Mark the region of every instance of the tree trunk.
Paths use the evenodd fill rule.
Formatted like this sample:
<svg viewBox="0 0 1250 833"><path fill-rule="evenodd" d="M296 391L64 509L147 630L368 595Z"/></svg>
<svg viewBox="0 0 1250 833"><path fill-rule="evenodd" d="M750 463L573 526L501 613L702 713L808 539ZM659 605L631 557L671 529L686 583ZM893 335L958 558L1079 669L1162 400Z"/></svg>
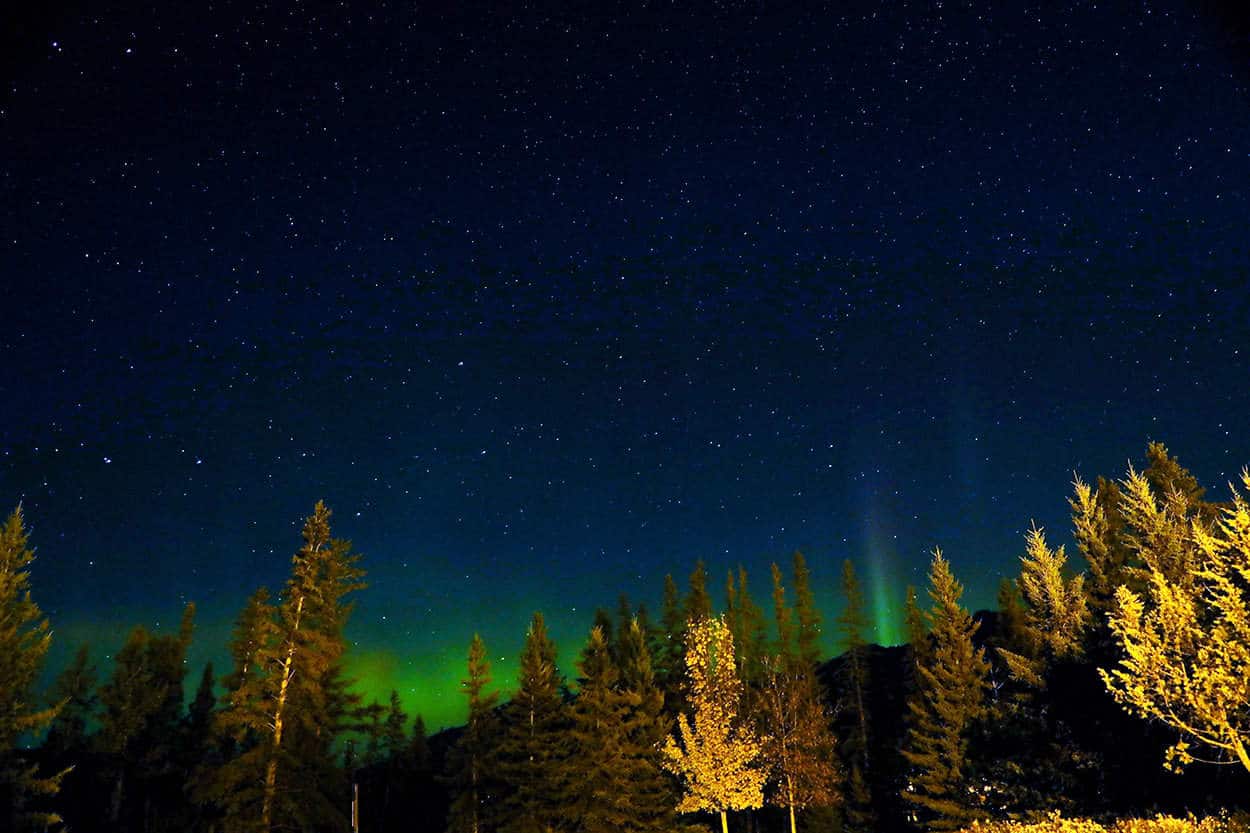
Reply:
<svg viewBox="0 0 1250 833"><path fill-rule="evenodd" d="M728 833L727 822L727 816L726 811L722 810L720 812L720 816L722 833Z"/></svg>
<svg viewBox="0 0 1250 833"><path fill-rule="evenodd" d="M110 805L110 820L115 826L118 822L120 817L124 789L125 771L123 767L119 773L112 794Z"/></svg>
<svg viewBox="0 0 1250 833"><path fill-rule="evenodd" d="M795 812L793 804L791 804L788 809L789 809L789 815L790 829L791 833L797 833L796 828Z"/></svg>
<svg viewBox="0 0 1250 833"><path fill-rule="evenodd" d="M273 803L276 791L277 756L282 740L284 711L288 693L289 684L293 674L293 664L296 651L295 636L299 631L304 601L304 597L300 596L296 603L296 610L287 653L282 666L282 675L274 711L273 730L273 747L267 762L263 797L261 827L262 833L269 833L271 827Z"/></svg>

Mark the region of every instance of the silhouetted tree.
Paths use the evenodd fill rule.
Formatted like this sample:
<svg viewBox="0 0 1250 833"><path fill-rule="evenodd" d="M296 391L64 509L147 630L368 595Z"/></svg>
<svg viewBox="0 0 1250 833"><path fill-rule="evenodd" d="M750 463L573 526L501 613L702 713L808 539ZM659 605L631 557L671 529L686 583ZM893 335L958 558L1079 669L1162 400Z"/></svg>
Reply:
<svg viewBox="0 0 1250 833"><path fill-rule="evenodd" d="M974 647L973 638L977 625L959 602L963 591L939 550L935 550L929 575L932 606L929 617L933 641L932 652L919 669L919 691L908 703L912 721L903 754L914 770L902 797L917 807L920 823L928 830L957 830L984 816L971 797L969 786L968 734L974 723L984 714L987 667L983 649Z"/></svg>
<svg viewBox="0 0 1250 833"><path fill-rule="evenodd" d="M490 665L484 643L479 635L475 633L469 648L466 678L459 684L468 701L468 713L463 732L448 758L448 784L452 793L448 822L448 833L481 833L494 830L498 811L498 803L502 795L497 773L496 745L499 740L500 728L495 711L498 693L485 691L491 683Z"/></svg>
<svg viewBox="0 0 1250 833"><path fill-rule="evenodd" d="M556 647L549 637L542 614L537 611L532 618L520 660L517 691L506 708L506 730L500 749L501 771L510 789L504 803L504 819L501 829L510 833L540 833L562 827L567 796L562 783L563 759L567 753L567 717L562 693L563 683L556 664Z"/></svg>

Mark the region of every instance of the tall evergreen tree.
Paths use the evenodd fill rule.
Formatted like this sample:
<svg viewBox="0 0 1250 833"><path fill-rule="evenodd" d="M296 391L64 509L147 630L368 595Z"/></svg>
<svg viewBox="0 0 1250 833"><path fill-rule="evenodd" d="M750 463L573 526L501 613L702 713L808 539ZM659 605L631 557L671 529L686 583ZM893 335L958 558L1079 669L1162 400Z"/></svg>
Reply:
<svg viewBox="0 0 1250 833"><path fill-rule="evenodd" d="M793 613L786 600L786 593L781 570L774 562L771 566L771 574L773 589L772 593L776 638L773 653L782 656L794 656L794 636Z"/></svg>
<svg viewBox="0 0 1250 833"><path fill-rule="evenodd" d="M837 620L838 631L845 649L845 660L842 677L838 682L840 709L850 717L849 733L839 749L846 770L850 776L845 813L847 826L854 831L870 830L876 819L869 784L870 760L869 732L870 716L867 701L869 670L866 653L867 645L864 635L868 625L865 601L852 561L847 558L842 565L841 583L844 599L843 609Z"/></svg>
<svg viewBox="0 0 1250 833"><path fill-rule="evenodd" d="M110 776L111 798L107 816L110 825L130 831L141 831L182 810L180 804L171 807L167 797L180 795L181 776L176 745L181 726L186 653L191 640L195 607L190 603L185 607L177 636L153 634L140 626L134 628L114 660L114 671L99 693L103 709L98 737Z"/></svg>
<svg viewBox="0 0 1250 833"><path fill-rule="evenodd" d="M98 698L95 690L98 678L98 670L90 661L88 645L79 646L74 658L55 680L49 698L52 704L60 704L60 710L50 724L44 746L60 767L69 766L87 750L89 741L88 730L94 720L98 704Z"/></svg>
<svg viewBox="0 0 1250 833"><path fill-rule="evenodd" d="M60 821L55 814L35 809L39 797L55 795L59 784L59 776L40 776L37 767L26 761L17 748L20 737L42 731L56 716L59 705L41 709L32 706L36 701L33 688L51 641L51 632L47 621L31 596L29 568L36 555L29 545L22 510L19 505L0 528L0 812L9 830L37 829Z"/></svg>
<svg viewBox="0 0 1250 833"><path fill-rule="evenodd" d="M566 797L562 782L567 722L563 696L563 682L556 664L556 647L549 637L542 613L536 612L532 618L520 660L517 691L506 709L507 728L500 749L502 772L510 788L505 804L505 821L501 829L509 833L541 833L562 828Z"/></svg>
<svg viewBox="0 0 1250 833"><path fill-rule="evenodd" d="M720 814L722 833L727 833L727 811L757 808L762 805L766 772L759 765L760 743L751 724L739 715L744 690L737 674L732 635L721 618L691 622L687 637L686 659L693 719L682 713L678 718L678 734L667 738L663 751L664 766L682 781L685 790L676 810L681 813L710 812Z"/></svg>
<svg viewBox="0 0 1250 833"><path fill-rule="evenodd" d="M920 669L920 690L908 702L911 721L903 754L914 772L901 797L917 807L918 820L927 830L958 830L985 815L968 797L968 732L984 712L988 668L983 649L974 647L973 636L978 626L960 603L963 590L940 551L935 549L929 575L932 606L929 616L933 639L932 652Z"/></svg>
<svg viewBox="0 0 1250 833"><path fill-rule="evenodd" d="M814 667L820 660L821 619L810 584L810 573L804 556L801 551L796 551L793 556L793 572L795 595L795 615L797 627L797 644L798 658L804 663Z"/></svg>
<svg viewBox="0 0 1250 833"><path fill-rule="evenodd" d="M479 634L475 634L469 646L467 676L461 682L461 689L467 698L468 713L464 731L448 758L449 769L447 779L452 795L447 828L450 833L483 833L494 830L494 814L501 796L501 788L496 776L495 746L499 738L499 726L495 712L498 693L485 691L491 683L491 670L484 643Z"/></svg>
<svg viewBox="0 0 1250 833"><path fill-rule="evenodd" d="M918 604L916 588L911 585L907 585L904 606L904 624L914 665L918 665L927 656L930 639L929 631L924 619L924 615Z"/></svg>
<svg viewBox="0 0 1250 833"><path fill-rule="evenodd" d="M689 579L689 591L684 601L684 618L686 623L710 617L712 608L710 596L707 589L707 575L703 559L698 559Z"/></svg>
<svg viewBox="0 0 1250 833"><path fill-rule="evenodd" d="M224 730L246 743L241 752L218 770L211 792L224 804L226 825L232 830L268 832L275 827L313 826L344 821L338 795L345 787L334 758L334 741L347 727L352 705L340 664L346 647L343 630L352 609L346 595L363 586L358 561L349 541L331 538L329 509L319 501L301 529L303 543L292 559L291 573L277 608L268 605L260 594L253 596L238 623L235 644L241 656L251 644L256 652L242 663L235 656L238 684L219 720Z"/></svg>
<svg viewBox="0 0 1250 833"><path fill-rule="evenodd" d="M1024 602L1024 607L1014 625L1013 637L1020 651L998 650L1013 675L1027 685L1036 688L1044 688L1047 670L1052 662L1077 658L1083 649L1083 633L1088 617L1086 598L1083 587L1083 576L1078 575L1068 578L1065 574L1066 558L1061 545L1056 551L1048 547L1042 530L1034 526L1026 535L1026 554L1021 558L1022 570L1018 583Z"/></svg>
<svg viewBox="0 0 1250 833"><path fill-rule="evenodd" d="M573 708L570 732L571 753L567 760L565 781L570 799L566 816L584 833L640 833L665 830L671 821L671 810L656 800L664 798L654 733L647 731L647 722L660 716L645 707L637 673L645 669L646 653L636 623L632 623L634 637L633 685L625 685L621 671L614 663L604 634L598 626L593 628L580 660L581 688Z"/></svg>
<svg viewBox="0 0 1250 833"><path fill-rule="evenodd" d="M682 690L684 683L684 642L686 630L686 621L677 585L671 574L666 574L664 579L659 648L655 655L657 680L665 694L666 708L673 714L680 710L684 701Z"/></svg>

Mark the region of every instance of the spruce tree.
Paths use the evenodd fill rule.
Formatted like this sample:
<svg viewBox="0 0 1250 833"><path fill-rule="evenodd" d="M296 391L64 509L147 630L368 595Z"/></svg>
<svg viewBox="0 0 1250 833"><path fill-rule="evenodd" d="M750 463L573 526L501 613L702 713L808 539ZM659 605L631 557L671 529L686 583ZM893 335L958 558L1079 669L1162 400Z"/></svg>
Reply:
<svg viewBox="0 0 1250 833"><path fill-rule="evenodd" d="M810 572L801 551L796 551L793 556L793 570L795 597L795 615L797 627L797 648L799 661L814 667L820 660L821 619L810 584Z"/></svg>
<svg viewBox="0 0 1250 833"><path fill-rule="evenodd" d="M90 662L88 645L80 645L69 666L62 671L53 684L49 699L52 704L60 704L60 709L50 724L44 746L59 767L72 765L75 759L82 756L88 749L88 729L94 720L99 701L95 691L99 672Z"/></svg>
<svg viewBox="0 0 1250 833"><path fill-rule="evenodd" d="M911 655L913 662L913 667L917 667L927 657L930 641L929 631L925 622L924 615L918 604L916 588L911 585L907 585L904 606L904 623Z"/></svg>
<svg viewBox="0 0 1250 833"><path fill-rule="evenodd" d="M319 501L301 529L303 544L293 557L291 572L278 606L271 606L259 592L250 599L235 631L235 687L218 723L243 744L239 753L218 770L208 795L222 802L226 824L232 830L269 832L272 828L342 823L340 792L345 789L334 755L334 741L347 727L353 703L340 665L346 646L343 632L351 607L345 596L362 586L362 574L349 541L331 538L329 509ZM254 647L254 655L246 657L247 647Z"/></svg>
<svg viewBox="0 0 1250 833"><path fill-rule="evenodd" d="M711 601L707 588L707 574L703 560L699 558L689 578L689 591L684 601L683 611L685 622L687 623L711 617Z"/></svg>
<svg viewBox="0 0 1250 833"><path fill-rule="evenodd" d="M9 830L37 829L60 821L55 814L37 810L35 805L39 798L56 794L60 776L41 776L36 766L26 761L17 748L20 737L40 732L56 716L59 704L40 709L32 706L36 701L33 689L51 641L50 626L31 596L29 568L36 555L29 545L22 510L19 505L0 528L0 815Z"/></svg>
<svg viewBox="0 0 1250 833"><path fill-rule="evenodd" d="M683 710L685 701L683 689L685 681L684 660L684 643L686 631L686 621L677 585L671 574L666 574L664 580L660 635L658 649L655 654L657 680L665 695L666 709L671 716Z"/></svg>
<svg viewBox="0 0 1250 833"><path fill-rule="evenodd" d="M147 830L149 824L181 811L181 806L171 806L165 798L179 795L183 776L180 772L176 740L180 737L186 652L190 644L195 607L190 603L185 608L177 635L152 634L140 625L135 627L114 659L113 675L100 689L101 727L97 736L112 789L107 814L109 825L126 830Z"/></svg>
<svg viewBox="0 0 1250 833"><path fill-rule="evenodd" d="M447 781L451 794L448 822L448 833L484 833L494 830L495 814L501 794L501 786L497 780L496 751L500 729L495 711L498 693L485 691L491 683L491 668L483 640L475 633L469 647L466 678L461 681L461 689L467 698L468 712L464 730L448 757ZM414 745L417 730L414 726Z"/></svg>
<svg viewBox="0 0 1250 833"><path fill-rule="evenodd" d="M580 658L581 686L573 710L569 738L571 746L564 781L570 797L565 816L580 831L587 833L649 833L666 829L672 813L655 799L664 797L654 735L646 725L657 716L644 706L644 696L636 686L641 680L625 685L621 671L614 663L602 628L594 627ZM644 667L645 649L635 622L634 677Z"/></svg>
<svg viewBox="0 0 1250 833"><path fill-rule="evenodd" d="M840 710L849 717L849 732L839 749L847 772L851 775L846 804L846 823L851 830L859 831L871 829L875 821L869 778L870 771L869 738L870 717L867 701L869 670L867 659L867 644L864 636L868 623L864 597L851 560L847 558L842 565L841 583L844 599L843 609L837 620L838 631L845 648L843 672L838 682Z"/></svg>
<svg viewBox="0 0 1250 833"><path fill-rule="evenodd" d="M774 616L774 623L776 630L776 639L773 650L773 654L783 656L794 656L794 638L793 611L787 604L784 584L781 570L774 562L771 566L771 575L773 587L772 595Z"/></svg>
<svg viewBox="0 0 1250 833"><path fill-rule="evenodd" d="M986 815L969 798L968 734L974 723L984 714L988 667L983 650L975 647L972 639L978 626L960 603L963 590L940 551L935 549L929 575L932 606L929 617L932 634L932 651L920 668L919 690L908 702L911 721L903 755L914 770L901 796L916 807L918 822L927 830L957 830Z"/></svg>
<svg viewBox="0 0 1250 833"><path fill-rule="evenodd" d="M1019 647L1019 651L999 650L1013 676L1027 685L1039 689L1045 687L1046 675L1052 662L1075 659L1082 653L1084 631L1088 617L1086 598L1083 587L1083 576L1078 575L1068 578L1065 574L1066 559L1062 545L1056 551L1048 548L1042 531L1034 525L1026 535L1026 554L1021 558L1022 572L1017 582L1024 601L1023 611L1016 612L1013 605L1009 613L1013 622L1013 640Z"/></svg>
<svg viewBox="0 0 1250 833"><path fill-rule="evenodd" d="M739 564L737 579L738 632L733 634L735 641L735 651L740 656L739 665L743 682L749 686L757 684L763 677L764 673L763 664L768 651L768 635L766 621L763 611L751 595L746 568Z"/></svg>
<svg viewBox="0 0 1250 833"><path fill-rule="evenodd" d="M506 709L506 730L500 749L502 773L511 789L505 801L505 821L501 828L507 833L538 833L560 828L567 798L561 782L565 749L567 716L563 700L563 682L556 664L556 647L549 637L541 612L536 612L532 618L520 660L517 691Z"/></svg>

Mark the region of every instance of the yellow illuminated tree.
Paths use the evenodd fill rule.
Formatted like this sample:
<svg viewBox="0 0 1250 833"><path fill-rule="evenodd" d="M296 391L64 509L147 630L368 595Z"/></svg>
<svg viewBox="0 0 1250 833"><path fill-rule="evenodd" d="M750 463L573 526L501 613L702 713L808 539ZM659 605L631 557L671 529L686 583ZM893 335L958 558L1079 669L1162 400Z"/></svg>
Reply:
<svg viewBox="0 0 1250 833"><path fill-rule="evenodd" d="M1233 500L1212 523L1206 523L1191 504L1195 498L1180 487L1160 496L1145 475L1130 470L1121 487L1127 542L1141 562L1146 587L1140 593L1121 585L1110 616L1110 628L1124 653L1117 668L1099 671L1114 698L1133 713L1162 721L1183 735L1167 752L1164 766L1177 770L1198 759L1191 750L1194 741L1225 759L1235 759L1250 772L1250 506L1244 494L1233 489ZM1250 472L1242 471L1243 488L1250 492Z"/></svg>
<svg viewBox="0 0 1250 833"><path fill-rule="evenodd" d="M1034 525L1026 535L1026 553L1022 558L1022 573L1016 582L1025 605L1016 622L1014 636L1020 644L1020 652L998 649L1014 678L1037 689L1045 687L1045 674L1051 662L1075 658L1082 653L1082 638L1088 615L1082 575L1065 578L1066 559L1062 545L1053 551L1047 544L1042 530Z"/></svg>
<svg viewBox="0 0 1250 833"><path fill-rule="evenodd" d="M727 811L759 808L763 802L763 789L766 773L757 765L761 752L761 745L750 725L739 714L743 691L735 663L733 635L720 617L691 621L686 638L686 661L690 701L693 711L693 721L685 714L678 715L678 736L668 736L663 749L663 765L683 782L684 793L676 808L681 813L710 812L720 814L722 833L727 833Z"/></svg>

